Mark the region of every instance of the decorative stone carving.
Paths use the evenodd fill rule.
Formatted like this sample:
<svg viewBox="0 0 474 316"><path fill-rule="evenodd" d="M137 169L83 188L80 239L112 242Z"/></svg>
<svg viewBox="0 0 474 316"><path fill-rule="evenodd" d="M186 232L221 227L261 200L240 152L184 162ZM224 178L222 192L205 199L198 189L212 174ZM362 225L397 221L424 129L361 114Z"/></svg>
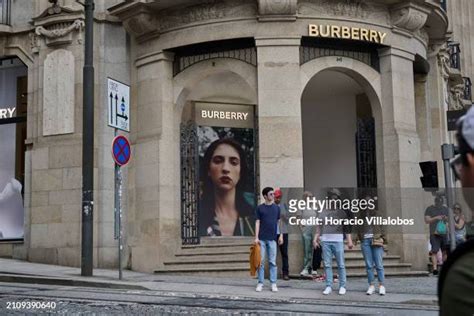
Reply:
<svg viewBox="0 0 474 316"><path fill-rule="evenodd" d="M48 54L44 62L43 81L43 136L66 134L74 132L74 110L75 92L74 88L75 78L75 59L72 52L62 49L58 49Z"/></svg>
<svg viewBox="0 0 474 316"><path fill-rule="evenodd" d="M446 44L445 44L439 49L438 56L438 65L440 66L440 70L443 78L446 80L449 78L451 72L450 61L450 56Z"/></svg>
<svg viewBox="0 0 474 316"><path fill-rule="evenodd" d="M158 24L155 11L151 10L149 6L142 2L130 1L124 1L109 9L109 12L113 15L118 17L122 22L123 20L123 25L129 34L135 37L139 37L158 31Z"/></svg>
<svg viewBox="0 0 474 316"><path fill-rule="evenodd" d="M82 37L81 33L85 25L84 21L80 20L76 20L72 23L60 23L52 25L48 29L42 26L40 26L35 29L35 33L39 36L43 36L46 37L46 44L50 46L63 44L72 42L72 38L70 34L73 30L79 30L78 42L82 44Z"/></svg>
<svg viewBox="0 0 474 316"><path fill-rule="evenodd" d="M54 4L37 17L33 18L33 23L35 27L35 33L38 38L44 37L47 46L51 46L69 44L73 42L73 32L78 30L78 43L82 43L82 31L85 25L84 22L84 16L82 11L59 6L57 1L49 1ZM38 43L36 47L39 47Z"/></svg>
<svg viewBox="0 0 474 316"><path fill-rule="evenodd" d="M296 15L297 7L297 0L258 0L258 10L260 15L288 15L286 16Z"/></svg>
<svg viewBox="0 0 474 316"><path fill-rule="evenodd" d="M220 1L212 0L201 4L189 6L184 8L171 9L160 12L159 23L159 27L160 31L172 29L183 25L201 22L209 20L224 19L244 17L252 17L256 15L257 9L254 0L232 0Z"/></svg>
<svg viewBox="0 0 474 316"><path fill-rule="evenodd" d="M430 13L429 9L423 7L410 2L408 3L404 3L401 5L396 6L392 9L391 14L392 24L397 27L404 29L411 32L415 32L421 29L425 24L427 20L428 14Z"/></svg>
<svg viewBox="0 0 474 316"><path fill-rule="evenodd" d="M448 109L451 110L464 110L466 105L470 105L470 101L466 102L466 100L464 100L464 84L460 84L453 87L450 87L449 92L449 98Z"/></svg>
<svg viewBox="0 0 474 316"><path fill-rule="evenodd" d="M136 37L141 36L154 31L157 29L157 22L155 16L150 12L143 11L126 19L123 24L126 30L132 35Z"/></svg>
<svg viewBox="0 0 474 316"><path fill-rule="evenodd" d="M388 10L385 6L360 0L305 0L303 1L299 0L298 14L305 16L334 16L338 17L341 16L365 20L369 20L383 24L388 24L390 20L390 15Z"/></svg>

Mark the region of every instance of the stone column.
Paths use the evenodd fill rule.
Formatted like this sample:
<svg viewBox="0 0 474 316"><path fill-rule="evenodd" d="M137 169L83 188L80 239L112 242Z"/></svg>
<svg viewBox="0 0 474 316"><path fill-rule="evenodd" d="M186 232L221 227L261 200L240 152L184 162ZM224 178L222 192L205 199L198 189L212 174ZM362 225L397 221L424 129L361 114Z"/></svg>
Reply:
<svg viewBox="0 0 474 316"><path fill-rule="evenodd" d="M130 234L129 238L132 249L132 270L152 272L163 262L166 253L171 253L176 249L179 238L179 163L179 157L176 145L179 141L176 130L180 128L175 126L174 109L172 101L172 55L160 51L137 59L136 63L137 71L137 106L136 113L131 113L137 117L136 139L134 143L134 156L132 181L130 185L134 199L130 206L134 215L130 221Z"/></svg>
<svg viewBox="0 0 474 316"><path fill-rule="evenodd" d="M432 160L432 152L431 129L431 116L429 104L427 102L427 75L415 75L415 99L416 119L417 131L420 138L420 147L421 153L420 157L422 161Z"/></svg>
<svg viewBox="0 0 474 316"><path fill-rule="evenodd" d="M421 173L418 164L420 160L420 145L416 127L414 79L413 67L414 55L394 48L390 48L379 51L380 58L382 89L382 113L384 164L385 184L385 203L383 211L389 216L415 220L415 226L402 226L395 229L389 229L389 247L401 256L404 261L412 263L414 269L426 269L426 258L420 254L426 254L427 240L423 233L424 225L423 219L424 207L421 201L422 191L419 178Z"/></svg>
<svg viewBox="0 0 474 316"><path fill-rule="evenodd" d="M272 38L256 38L258 61L258 110L260 187L270 186L293 187L300 187L304 186L303 173L303 157L301 111L301 96L299 55L300 37L274 37Z"/></svg>

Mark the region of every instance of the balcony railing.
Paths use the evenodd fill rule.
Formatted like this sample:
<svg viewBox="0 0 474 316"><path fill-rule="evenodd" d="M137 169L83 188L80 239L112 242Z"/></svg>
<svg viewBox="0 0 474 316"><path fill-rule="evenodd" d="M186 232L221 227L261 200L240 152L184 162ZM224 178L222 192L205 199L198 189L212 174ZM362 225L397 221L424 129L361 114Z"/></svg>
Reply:
<svg viewBox="0 0 474 316"><path fill-rule="evenodd" d="M460 56L461 58L460 52L461 54L460 44L458 43L451 42L447 44L449 45L448 46L450 58L450 64L451 68L459 70L461 70L461 61Z"/></svg>
<svg viewBox="0 0 474 316"><path fill-rule="evenodd" d="M6 25L10 25L11 20L11 0L0 0L0 24Z"/></svg>
<svg viewBox="0 0 474 316"><path fill-rule="evenodd" d="M441 7L445 10L443 11L447 11L447 0L440 0L440 3Z"/></svg>
<svg viewBox="0 0 474 316"><path fill-rule="evenodd" d="M467 100L472 101L472 83L470 78L468 77L464 77L464 99Z"/></svg>

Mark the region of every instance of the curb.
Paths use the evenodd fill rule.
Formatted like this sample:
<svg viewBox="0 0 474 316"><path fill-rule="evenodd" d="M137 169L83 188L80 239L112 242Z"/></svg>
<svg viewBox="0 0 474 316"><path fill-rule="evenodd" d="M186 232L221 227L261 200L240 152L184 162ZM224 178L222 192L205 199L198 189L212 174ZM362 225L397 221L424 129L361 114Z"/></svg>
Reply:
<svg viewBox="0 0 474 316"><path fill-rule="evenodd" d="M68 279L52 277L46 277L31 275L27 275L7 274L3 272L0 272L0 282L13 283L41 284L52 285L72 286L83 287L106 288L111 289L118 289L141 290L149 290L148 288L138 285L127 284L95 281L89 281L74 279Z"/></svg>

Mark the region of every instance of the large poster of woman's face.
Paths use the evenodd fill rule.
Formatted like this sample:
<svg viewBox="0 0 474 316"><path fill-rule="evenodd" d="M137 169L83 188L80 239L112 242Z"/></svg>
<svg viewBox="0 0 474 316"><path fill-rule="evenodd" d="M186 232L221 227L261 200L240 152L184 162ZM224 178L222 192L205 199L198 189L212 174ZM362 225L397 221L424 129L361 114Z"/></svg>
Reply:
<svg viewBox="0 0 474 316"><path fill-rule="evenodd" d="M255 173L255 151L254 130L249 128L238 128L220 127L198 126L200 178L200 201L198 210L199 218L199 230L200 236L249 236L254 235L254 225L255 221L254 212L256 203L255 188L256 184Z"/></svg>

